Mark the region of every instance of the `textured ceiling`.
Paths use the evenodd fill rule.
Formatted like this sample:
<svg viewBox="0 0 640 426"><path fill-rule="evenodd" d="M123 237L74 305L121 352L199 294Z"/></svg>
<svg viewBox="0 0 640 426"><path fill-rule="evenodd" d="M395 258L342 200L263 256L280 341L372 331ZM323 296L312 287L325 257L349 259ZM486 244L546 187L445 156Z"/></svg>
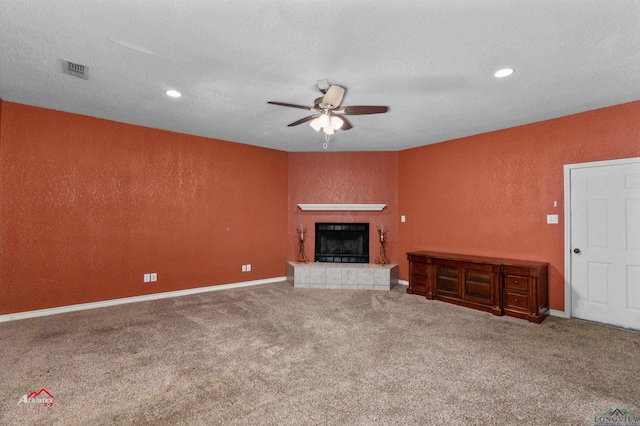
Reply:
<svg viewBox="0 0 640 426"><path fill-rule="evenodd" d="M311 106L318 95L317 80L324 79L347 88L343 105L387 105L391 111L380 115L350 116L354 129L335 132L329 151L399 150L538 121L640 99L640 1L634 0L451 0L423 1L179 0L80 0L1 0L0 5L0 99L129 123L290 151L322 151L324 137L305 124L290 128L286 125L309 114L303 110L270 105L266 101L278 101ZM90 67L88 81L62 73L62 58ZM517 71L505 79L494 78L494 71L509 66ZM169 99L163 91L174 88L184 93L180 99Z"/></svg>

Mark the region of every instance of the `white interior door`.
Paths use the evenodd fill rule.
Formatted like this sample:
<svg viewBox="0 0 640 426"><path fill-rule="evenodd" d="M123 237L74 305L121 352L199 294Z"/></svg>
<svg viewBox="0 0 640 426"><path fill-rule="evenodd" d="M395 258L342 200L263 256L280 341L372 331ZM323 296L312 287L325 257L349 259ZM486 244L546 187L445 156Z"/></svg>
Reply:
<svg viewBox="0 0 640 426"><path fill-rule="evenodd" d="M572 316L588 320L640 330L640 161L620 164L572 168L570 172L571 258L571 300Z"/></svg>

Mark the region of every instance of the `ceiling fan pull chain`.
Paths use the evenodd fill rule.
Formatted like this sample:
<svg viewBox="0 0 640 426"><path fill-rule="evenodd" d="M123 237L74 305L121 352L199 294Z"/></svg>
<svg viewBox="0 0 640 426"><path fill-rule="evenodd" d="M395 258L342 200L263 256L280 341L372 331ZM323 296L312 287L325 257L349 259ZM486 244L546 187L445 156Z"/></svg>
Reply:
<svg viewBox="0 0 640 426"><path fill-rule="evenodd" d="M325 133L325 142L323 144L323 148L326 150L328 148L328 144L331 140L331 135Z"/></svg>

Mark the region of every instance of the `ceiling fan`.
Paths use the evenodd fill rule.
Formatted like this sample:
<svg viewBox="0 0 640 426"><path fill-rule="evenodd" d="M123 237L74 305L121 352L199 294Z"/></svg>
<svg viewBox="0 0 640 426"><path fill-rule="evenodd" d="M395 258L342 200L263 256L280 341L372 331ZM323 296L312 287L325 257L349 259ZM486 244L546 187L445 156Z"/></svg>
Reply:
<svg viewBox="0 0 640 426"><path fill-rule="evenodd" d="M310 111L315 114L303 118L289 124L289 127L308 122L313 129L317 131L323 130L326 135L332 135L337 129L348 130L354 127L344 115L360 115L384 113L388 111L388 107L384 106L354 106L340 107L345 91L343 87L336 85L329 85L328 80L320 80L318 83L318 89L325 95L316 99L313 107L280 102L269 101L268 103L288 107L303 109Z"/></svg>

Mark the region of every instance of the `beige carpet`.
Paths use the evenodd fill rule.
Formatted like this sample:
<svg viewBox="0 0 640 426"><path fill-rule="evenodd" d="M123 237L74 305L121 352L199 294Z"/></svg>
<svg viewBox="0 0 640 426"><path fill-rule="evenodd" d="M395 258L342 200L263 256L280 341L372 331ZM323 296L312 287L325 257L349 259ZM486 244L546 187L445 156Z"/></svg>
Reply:
<svg viewBox="0 0 640 426"><path fill-rule="evenodd" d="M640 333L578 321L550 317L540 326L509 317L500 317L406 294L402 285L390 291L296 289L284 282L247 288L0 323L0 425L211 425L398 424L593 425L594 417L612 408L621 408L640 414ZM22 395L44 388L53 395L53 407L32 403L18 403Z"/></svg>

